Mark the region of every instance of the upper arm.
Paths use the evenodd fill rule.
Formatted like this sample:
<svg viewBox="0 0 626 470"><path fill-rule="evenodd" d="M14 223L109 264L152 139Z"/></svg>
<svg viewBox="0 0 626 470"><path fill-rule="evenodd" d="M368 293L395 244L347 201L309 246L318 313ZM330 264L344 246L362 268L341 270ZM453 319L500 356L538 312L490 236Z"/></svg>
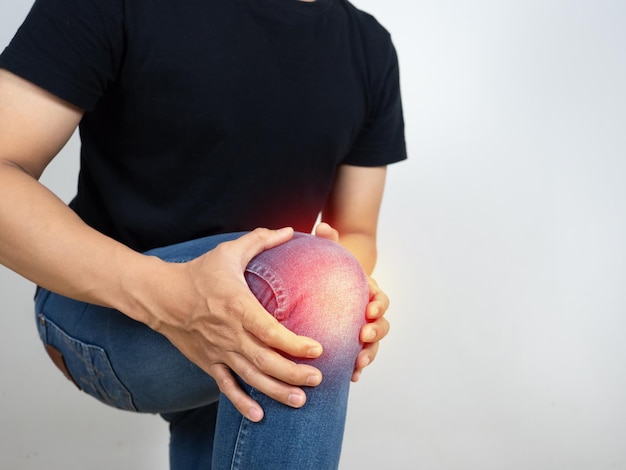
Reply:
<svg viewBox="0 0 626 470"><path fill-rule="evenodd" d="M82 118L84 111L37 86L4 69L0 69L0 163L14 165L19 167L35 178L39 178L44 169L70 138Z"/></svg>
<svg viewBox="0 0 626 470"><path fill-rule="evenodd" d="M332 190L322 212L322 219L338 230L340 234L357 233L371 236L375 238L380 207L382 199L386 175L386 166L372 167L364 167L348 165L341 165L337 171Z"/></svg>

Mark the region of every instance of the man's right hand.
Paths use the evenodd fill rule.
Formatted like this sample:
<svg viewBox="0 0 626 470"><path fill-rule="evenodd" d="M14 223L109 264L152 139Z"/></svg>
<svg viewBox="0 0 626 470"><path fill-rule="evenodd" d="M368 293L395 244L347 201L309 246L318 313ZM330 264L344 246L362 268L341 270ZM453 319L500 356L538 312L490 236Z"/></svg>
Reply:
<svg viewBox="0 0 626 470"><path fill-rule="evenodd" d="M322 352L322 345L310 338L298 336L284 327L262 307L245 282L244 271L250 260L259 253L289 240L293 235L293 229L288 228L279 230L258 229L235 240L223 243L204 255L186 263L168 263L168 267L178 271L177 275L168 278L175 281L174 290L166 289L169 300L157 295L167 308L158 305L144 306L153 313L147 324L165 336L187 357L215 379L220 389L243 415L252 421L260 421L264 411L239 385L234 376L239 376L244 382L283 404L298 408L306 402L306 396L300 386L317 386L322 380L322 373L312 366L296 363L282 356L278 351L300 358L317 358Z"/></svg>

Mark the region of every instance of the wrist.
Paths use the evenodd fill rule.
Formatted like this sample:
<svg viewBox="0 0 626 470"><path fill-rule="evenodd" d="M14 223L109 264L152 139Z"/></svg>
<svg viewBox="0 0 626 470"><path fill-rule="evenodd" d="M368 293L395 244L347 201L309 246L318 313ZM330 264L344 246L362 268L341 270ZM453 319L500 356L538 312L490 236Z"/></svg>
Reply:
<svg viewBox="0 0 626 470"><path fill-rule="evenodd" d="M125 270L119 284L120 294L115 303L114 307L131 318L147 325L157 331L161 328L164 313L172 310L175 306L176 302L175 298L180 296L175 287L181 285L178 273L180 266L176 263L168 263L154 256L137 254L137 258L132 263L130 268Z"/></svg>

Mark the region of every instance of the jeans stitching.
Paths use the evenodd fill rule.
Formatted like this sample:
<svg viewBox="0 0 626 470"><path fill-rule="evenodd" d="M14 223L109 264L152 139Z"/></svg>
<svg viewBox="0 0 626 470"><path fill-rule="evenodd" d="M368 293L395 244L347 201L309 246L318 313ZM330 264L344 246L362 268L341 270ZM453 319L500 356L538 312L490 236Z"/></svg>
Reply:
<svg viewBox="0 0 626 470"><path fill-rule="evenodd" d="M287 291L284 287L280 277L267 266L258 266L257 263L251 263L246 267L246 271L257 276L266 282L273 294L277 305L276 310L272 313L275 318L280 321L284 321L289 313L287 307L288 304Z"/></svg>
<svg viewBox="0 0 626 470"><path fill-rule="evenodd" d="M247 437L249 433L251 424L246 418L242 416L233 451L233 455L231 465L231 470L236 470L241 468L241 463L242 457L245 453L247 445ZM251 396L254 389L253 388L250 393Z"/></svg>
<svg viewBox="0 0 626 470"><path fill-rule="evenodd" d="M70 335L54 322L46 318L44 314L40 314L39 318L44 320L45 324L42 328L45 332L44 344L50 344L49 329L55 329L55 337L62 342L65 346L83 365L86 371L86 376L71 374L75 381L79 383L82 390L109 405L126 410L136 411L131 394L117 376L104 349L96 345L86 343L75 338ZM107 374L111 374L109 387L105 386L102 380ZM105 373L96 366L97 359L108 369ZM119 392L117 396L110 393L112 387ZM88 388L83 388L84 384Z"/></svg>

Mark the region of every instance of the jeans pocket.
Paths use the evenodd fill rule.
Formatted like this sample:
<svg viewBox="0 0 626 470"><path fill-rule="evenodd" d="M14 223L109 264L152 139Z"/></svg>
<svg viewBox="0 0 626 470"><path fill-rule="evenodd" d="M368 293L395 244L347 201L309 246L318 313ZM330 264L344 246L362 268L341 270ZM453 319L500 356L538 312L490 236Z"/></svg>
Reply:
<svg viewBox="0 0 626 470"><path fill-rule="evenodd" d="M88 344L69 335L56 324L40 312L38 316L38 326L39 334L51 358L58 368L83 391L106 404L123 410L136 411L131 394L119 379L113 369L105 350L97 345Z"/></svg>

